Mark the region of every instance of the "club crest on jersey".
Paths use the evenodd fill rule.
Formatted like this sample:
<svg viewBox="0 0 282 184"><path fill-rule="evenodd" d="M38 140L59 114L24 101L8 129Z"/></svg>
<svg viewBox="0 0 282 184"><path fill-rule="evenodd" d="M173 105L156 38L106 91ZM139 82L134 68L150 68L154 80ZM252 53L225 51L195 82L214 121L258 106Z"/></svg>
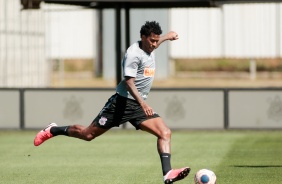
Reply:
<svg viewBox="0 0 282 184"><path fill-rule="evenodd" d="M145 68L144 71L144 77L153 77L155 72L155 68Z"/></svg>
<svg viewBox="0 0 282 184"><path fill-rule="evenodd" d="M107 120L107 118L103 117L102 116L99 120L99 124L101 125L105 125Z"/></svg>

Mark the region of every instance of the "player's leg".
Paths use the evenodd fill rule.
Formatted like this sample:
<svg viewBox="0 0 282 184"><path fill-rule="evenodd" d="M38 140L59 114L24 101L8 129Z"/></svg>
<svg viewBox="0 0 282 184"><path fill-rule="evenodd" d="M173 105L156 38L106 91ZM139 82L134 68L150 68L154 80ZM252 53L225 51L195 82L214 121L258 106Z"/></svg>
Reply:
<svg viewBox="0 0 282 184"><path fill-rule="evenodd" d="M68 136L78 138L86 141L90 141L108 131L110 129L106 129L98 127L95 123L91 123L88 127L85 127L81 125L75 125L69 126L68 131Z"/></svg>
<svg viewBox="0 0 282 184"><path fill-rule="evenodd" d="M171 131L166 125L160 117L156 117L158 118L152 118L144 121L138 126L142 129L140 130L146 131L156 136L157 138L157 148L160 156L162 167L164 178L164 182L165 184L169 184L182 179L186 177L189 173L190 172L190 168L189 167L185 167L180 169L172 169L171 166L171 160L170 162L171 154Z"/></svg>
<svg viewBox="0 0 282 184"><path fill-rule="evenodd" d="M147 119L149 120L144 121L139 125L141 130L146 131L154 135L158 138L157 141L157 147L159 154L164 153L170 153L171 151L171 142L170 144L171 138L171 131L166 125L160 117L156 117L158 118Z"/></svg>
<svg viewBox="0 0 282 184"><path fill-rule="evenodd" d="M117 95L115 94L109 98L107 102L103 108L90 125L87 127L80 125L62 126L58 127L57 124L53 123L49 124L46 128L40 131L36 136L34 140L34 144L35 146L39 146L41 144L45 141L55 136L60 135L64 135L66 136L78 138L84 140L89 141L101 135L107 131L112 127L114 126L114 120L116 109L115 110L116 105L111 105L115 103L116 103L116 99Z"/></svg>
<svg viewBox="0 0 282 184"><path fill-rule="evenodd" d="M37 134L34 140L34 145L37 146L38 146L47 140L55 136L60 135L64 135L66 136L78 138L83 140L90 141L95 138L101 135L110 129L99 128L101 127L96 126L94 122L87 127L81 125L77 125L63 126L59 127L54 123L49 124L46 128L37 133Z"/></svg>

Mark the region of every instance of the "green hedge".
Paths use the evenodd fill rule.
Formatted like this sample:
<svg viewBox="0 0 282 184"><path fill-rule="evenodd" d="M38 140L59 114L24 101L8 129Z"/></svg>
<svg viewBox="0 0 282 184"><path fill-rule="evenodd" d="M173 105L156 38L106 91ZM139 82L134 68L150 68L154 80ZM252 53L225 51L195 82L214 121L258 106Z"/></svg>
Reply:
<svg viewBox="0 0 282 184"><path fill-rule="evenodd" d="M249 71L250 63L250 59L225 59L219 58L221 59L174 59L176 72L177 71ZM282 59L256 59L254 60L256 63L257 71L282 71Z"/></svg>

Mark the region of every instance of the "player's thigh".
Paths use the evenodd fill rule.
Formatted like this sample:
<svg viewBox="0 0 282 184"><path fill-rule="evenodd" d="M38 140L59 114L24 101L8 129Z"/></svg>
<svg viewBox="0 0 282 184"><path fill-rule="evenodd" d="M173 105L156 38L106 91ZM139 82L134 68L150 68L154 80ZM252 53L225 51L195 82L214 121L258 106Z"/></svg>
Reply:
<svg viewBox="0 0 282 184"><path fill-rule="evenodd" d="M158 137L160 137L165 134L170 134L170 130L164 122L162 118L161 117L157 117L155 118L148 119L144 121L143 121L140 125L141 130L148 132Z"/></svg>

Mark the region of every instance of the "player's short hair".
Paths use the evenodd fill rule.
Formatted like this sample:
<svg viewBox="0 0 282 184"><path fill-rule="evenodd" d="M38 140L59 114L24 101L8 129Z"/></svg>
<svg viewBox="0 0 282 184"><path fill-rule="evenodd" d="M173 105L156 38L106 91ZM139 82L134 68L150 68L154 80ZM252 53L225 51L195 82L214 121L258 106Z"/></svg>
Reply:
<svg viewBox="0 0 282 184"><path fill-rule="evenodd" d="M146 21L144 25L141 28L140 32L140 36L145 35L147 37L152 33L159 35L163 34L162 33L161 27L160 26L158 22L154 21Z"/></svg>

